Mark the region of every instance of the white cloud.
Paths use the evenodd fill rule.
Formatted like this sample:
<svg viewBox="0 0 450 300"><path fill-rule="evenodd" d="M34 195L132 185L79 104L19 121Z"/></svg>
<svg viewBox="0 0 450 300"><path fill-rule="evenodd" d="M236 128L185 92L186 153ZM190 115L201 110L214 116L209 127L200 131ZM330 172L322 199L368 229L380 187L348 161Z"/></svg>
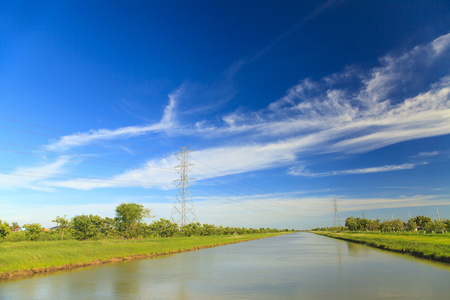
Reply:
<svg viewBox="0 0 450 300"><path fill-rule="evenodd" d="M64 168L70 160L65 156L61 156L54 162L47 164L34 167L22 168L18 168L11 172L6 174L0 174L0 189L9 190L14 190L20 188L25 188L43 191L49 191L48 187L42 186L42 182L49 179L62 174L64 172Z"/></svg>
<svg viewBox="0 0 450 300"><path fill-rule="evenodd" d="M81 190L89 190L99 188L126 187L140 187L147 188L156 187L164 189L170 189L175 187L173 182L178 176L174 168L177 163L172 159L165 159L158 161L149 161L144 165L139 168L127 170L121 174L108 178L102 179L82 178L63 181L48 180L42 183L46 186L53 187L67 188Z"/></svg>
<svg viewBox="0 0 450 300"><path fill-rule="evenodd" d="M430 152L422 152L418 153L418 156L424 157L428 157L435 156L439 155L441 153L438 151L434 151Z"/></svg>
<svg viewBox="0 0 450 300"><path fill-rule="evenodd" d="M177 98L180 94L180 90L178 90L169 95L169 104L165 107L163 117L159 123L142 126L132 126L124 127L112 130L106 129L91 130L88 132L80 133L64 136L58 141L45 147L49 150L66 150L72 147L86 145L92 142L127 138L147 134L151 132L160 132L172 130L176 126L175 113L175 109L177 102Z"/></svg>
<svg viewBox="0 0 450 300"><path fill-rule="evenodd" d="M343 175L364 174L384 172L388 172L414 169L418 164L411 164L407 164L395 165L387 165L378 167L374 167L354 169L335 171L331 171L319 173L314 173L310 172L303 167L291 167L288 172L288 174L295 176L323 177L330 176Z"/></svg>

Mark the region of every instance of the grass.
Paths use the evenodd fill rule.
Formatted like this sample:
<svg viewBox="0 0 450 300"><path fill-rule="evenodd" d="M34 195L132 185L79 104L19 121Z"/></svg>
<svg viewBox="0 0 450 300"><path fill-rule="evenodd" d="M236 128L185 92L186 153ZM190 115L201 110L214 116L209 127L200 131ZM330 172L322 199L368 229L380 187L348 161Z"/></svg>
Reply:
<svg viewBox="0 0 450 300"><path fill-rule="evenodd" d="M374 247L386 250L410 254L415 256L429 259L437 261L450 263L450 234L434 234L400 233L352 232L317 232L314 233L344 240L365 244Z"/></svg>
<svg viewBox="0 0 450 300"><path fill-rule="evenodd" d="M211 236L189 237L155 238L132 240L124 240L112 239L108 240L86 241L66 240L62 241L8 242L0 243L0 279L11 278L19 276L26 276L38 273L68 269L102 263L121 261L136 258L141 258L211 247L279 235L283 233L258 233L233 236Z"/></svg>

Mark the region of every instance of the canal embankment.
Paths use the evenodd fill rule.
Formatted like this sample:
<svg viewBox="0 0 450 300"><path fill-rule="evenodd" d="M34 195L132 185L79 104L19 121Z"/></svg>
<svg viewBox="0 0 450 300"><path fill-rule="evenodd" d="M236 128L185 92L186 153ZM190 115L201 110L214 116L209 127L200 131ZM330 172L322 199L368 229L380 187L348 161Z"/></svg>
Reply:
<svg viewBox="0 0 450 300"><path fill-rule="evenodd" d="M329 237L362 244L381 249L396 252L409 254L418 257L446 263L450 263L450 233L440 234L406 233L391 233L369 232L335 232L313 231L313 233Z"/></svg>
<svg viewBox="0 0 450 300"><path fill-rule="evenodd" d="M0 243L0 280L5 280L31 276L38 274L48 273L76 269L89 266L142 259L191 251L247 241L280 235L287 232L263 233L226 236L210 236L176 237L165 238L161 237L145 239L128 240L120 239L107 239L92 241L65 240L61 241L33 241Z"/></svg>

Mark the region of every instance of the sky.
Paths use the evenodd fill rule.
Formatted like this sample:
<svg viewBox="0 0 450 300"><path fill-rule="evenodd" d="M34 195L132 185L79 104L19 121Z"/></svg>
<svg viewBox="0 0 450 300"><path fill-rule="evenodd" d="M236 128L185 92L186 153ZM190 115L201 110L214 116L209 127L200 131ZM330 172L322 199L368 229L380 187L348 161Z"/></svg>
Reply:
<svg viewBox="0 0 450 300"><path fill-rule="evenodd" d="M181 164L175 153L188 146L190 193L198 222L225 226L305 229L330 226L351 216L385 220L395 218L407 221L410 216L425 215L433 218L450 218L450 3L446 1L334 1L205 1L19 1L0 2L0 219L8 222L35 223L51 228L55 216L91 214L114 218L116 205L133 202L151 209L156 218L171 219L180 175L175 167ZM337 203L338 221L333 203Z"/></svg>

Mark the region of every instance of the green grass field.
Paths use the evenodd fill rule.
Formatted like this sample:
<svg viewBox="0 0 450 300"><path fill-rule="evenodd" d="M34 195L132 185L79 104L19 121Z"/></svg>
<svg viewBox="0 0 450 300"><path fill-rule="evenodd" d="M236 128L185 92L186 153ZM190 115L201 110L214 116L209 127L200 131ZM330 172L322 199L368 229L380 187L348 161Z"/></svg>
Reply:
<svg viewBox="0 0 450 300"><path fill-rule="evenodd" d="M30 275L30 272L21 273L17 271L23 271L35 269L35 273L40 272L46 272L41 269L53 270L66 269L57 267L72 265L77 266L88 265L97 262L120 261L127 258L135 256L149 257L153 255L159 255L186 251L262 238L283 234L284 233L260 233L231 236L210 236L188 237L155 238L132 240L123 240L113 239L109 240L85 241L68 240L60 241L46 241L6 242L0 243L0 274L0 278L9 278L16 276Z"/></svg>
<svg viewBox="0 0 450 300"><path fill-rule="evenodd" d="M406 253L419 257L450 263L450 234L432 234L410 233L383 233L369 232L365 233L359 232L323 232L315 231L314 233L340 239L366 244L370 246L391 251Z"/></svg>

